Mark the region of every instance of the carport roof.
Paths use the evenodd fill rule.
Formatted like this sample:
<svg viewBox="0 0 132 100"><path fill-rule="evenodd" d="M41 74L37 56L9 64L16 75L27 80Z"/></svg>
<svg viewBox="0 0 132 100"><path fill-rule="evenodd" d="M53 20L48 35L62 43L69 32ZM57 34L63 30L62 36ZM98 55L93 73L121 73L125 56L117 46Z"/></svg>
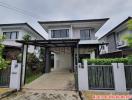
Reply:
<svg viewBox="0 0 132 100"><path fill-rule="evenodd" d="M89 47L93 46L106 45L109 43L94 43L90 44L92 43L86 44L79 44L80 39L54 39L50 40L31 40L27 41L21 40L16 40L16 42L29 45L33 45L43 47L73 47L77 46L78 43L79 45L79 47L87 47L91 46Z"/></svg>
<svg viewBox="0 0 132 100"><path fill-rule="evenodd" d="M18 40L15 42L26 44L28 45L32 45L44 47L73 47L77 45L80 40L81 39L56 39L52 40L32 40L26 41L22 40Z"/></svg>

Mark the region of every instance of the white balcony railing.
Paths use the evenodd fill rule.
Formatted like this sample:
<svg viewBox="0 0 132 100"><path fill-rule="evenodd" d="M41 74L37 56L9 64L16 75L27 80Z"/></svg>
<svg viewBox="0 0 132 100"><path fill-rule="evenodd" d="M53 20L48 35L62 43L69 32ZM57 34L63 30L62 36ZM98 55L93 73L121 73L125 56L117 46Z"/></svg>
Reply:
<svg viewBox="0 0 132 100"><path fill-rule="evenodd" d="M123 47L127 45L128 44L124 41L118 41L117 44L117 48Z"/></svg>

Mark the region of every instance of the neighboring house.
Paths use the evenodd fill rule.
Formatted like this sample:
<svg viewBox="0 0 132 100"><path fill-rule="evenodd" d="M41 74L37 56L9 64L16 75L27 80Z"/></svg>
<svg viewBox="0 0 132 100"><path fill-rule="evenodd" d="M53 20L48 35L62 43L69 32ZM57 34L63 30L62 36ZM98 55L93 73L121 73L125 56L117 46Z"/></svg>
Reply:
<svg viewBox="0 0 132 100"><path fill-rule="evenodd" d="M60 21L45 21L39 22L43 28L47 31L49 38L49 40L47 40L48 45L45 43L46 41L44 41L45 45L48 47L50 47L50 51L52 52L52 56L54 56L52 60L53 62L54 60L54 65L51 66L55 68L53 69L60 69L65 68L72 69L77 63L76 64L77 55L77 51L76 47L72 46L71 47L69 46L68 48L68 42L72 44L72 41L76 40L74 39L79 39L79 62L80 62L85 58L93 58L98 57L99 53L99 45L101 45L98 41L96 37L95 38L95 33L101 28L108 19L109 18L104 18L106 19L101 19L83 20L78 20ZM59 47L57 47L58 45L58 41L62 41L62 45L59 45ZM65 42L65 46L64 44ZM48 67L47 65L46 67ZM39 41L38 42L39 44Z"/></svg>
<svg viewBox="0 0 132 100"><path fill-rule="evenodd" d="M31 36L31 40L43 40L44 38L35 30L28 24L26 23L16 23L12 24L0 24L0 34L5 36L6 38L3 43L5 46L4 55L6 59L15 59L17 55L21 52L22 46L23 45L14 41L19 40L23 40L23 36L27 34ZM30 45L28 48L28 52L33 53L35 48L35 47ZM39 49L38 47L37 49Z"/></svg>
<svg viewBox="0 0 132 100"><path fill-rule="evenodd" d="M104 42L108 43L108 45L104 45L100 46L100 53L103 58L103 56L106 57L121 57L126 56L130 54L132 54L132 50L128 47L127 43L124 39L123 41L123 36L127 34L132 34L132 31L128 30L127 24L128 26L127 22L132 19L132 17L128 17L127 19L122 22L110 31L105 35L99 39L100 42Z"/></svg>

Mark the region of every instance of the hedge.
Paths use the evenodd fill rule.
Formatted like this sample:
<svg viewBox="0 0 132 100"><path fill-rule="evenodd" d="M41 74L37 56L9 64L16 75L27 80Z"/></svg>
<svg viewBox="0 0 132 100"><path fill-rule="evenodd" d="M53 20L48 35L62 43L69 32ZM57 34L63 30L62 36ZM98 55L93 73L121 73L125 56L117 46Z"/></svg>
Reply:
<svg viewBox="0 0 132 100"><path fill-rule="evenodd" d="M88 64L92 64L101 65L111 65L111 63L121 63L128 64L132 64L128 58L106 58L108 59L104 58L102 59L101 57L100 59L98 58L96 59L84 59L82 60L87 60Z"/></svg>

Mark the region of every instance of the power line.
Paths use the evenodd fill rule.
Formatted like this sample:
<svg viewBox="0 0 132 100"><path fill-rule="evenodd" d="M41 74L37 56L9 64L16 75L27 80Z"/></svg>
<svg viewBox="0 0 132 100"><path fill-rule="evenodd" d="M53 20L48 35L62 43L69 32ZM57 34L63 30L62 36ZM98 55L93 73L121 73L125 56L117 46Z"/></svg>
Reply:
<svg viewBox="0 0 132 100"><path fill-rule="evenodd" d="M24 15L29 16L33 18L38 18L40 16L35 16L37 15L30 12L16 7L3 2L0 2L0 6L8 9L13 10Z"/></svg>

